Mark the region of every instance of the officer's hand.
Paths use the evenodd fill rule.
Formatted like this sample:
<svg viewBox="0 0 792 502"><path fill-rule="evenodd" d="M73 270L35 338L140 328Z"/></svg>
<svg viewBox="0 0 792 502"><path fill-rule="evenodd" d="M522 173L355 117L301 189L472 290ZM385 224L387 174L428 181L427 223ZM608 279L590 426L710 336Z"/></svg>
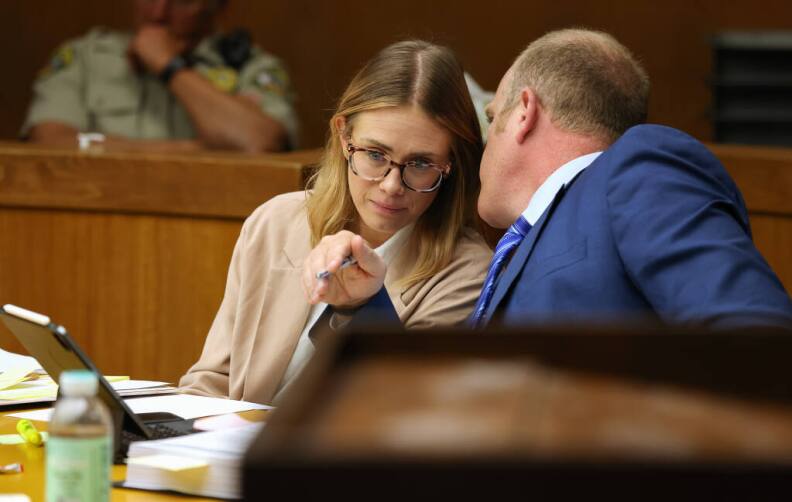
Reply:
<svg viewBox="0 0 792 502"><path fill-rule="evenodd" d="M174 37L164 26L149 24L141 27L134 36L130 44L130 53L135 58L151 73L157 75L162 72L169 62L176 56L182 53L186 48L186 42Z"/></svg>
<svg viewBox="0 0 792 502"><path fill-rule="evenodd" d="M308 256L304 262L303 285L306 296L311 304L322 302L342 308L353 308L363 304L381 289L387 269L383 260L379 257L362 237L348 231L342 231L336 234L324 237ZM352 256L357 260L357 264L340 269L343 259L348 256ZM325 270L331 273L327 279L317 278L317 274Z"/></svg>

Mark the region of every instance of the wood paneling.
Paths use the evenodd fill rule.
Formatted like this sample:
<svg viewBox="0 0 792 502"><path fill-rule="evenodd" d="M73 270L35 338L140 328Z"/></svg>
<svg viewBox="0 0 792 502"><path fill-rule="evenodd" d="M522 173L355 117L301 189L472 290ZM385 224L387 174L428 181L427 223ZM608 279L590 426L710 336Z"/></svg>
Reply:
<svg viewBox="0 0 792 502"><path fill-rule="evenodd" d="M197 357L204 337L221 300L230 255L241 225L237 220L220 221L151 216L40 210L3 210L0 214L0 234L4 243L0 248L0 263L4 268L0 294L3 303L13 303L50 315L53 320L66 326L73 336L106 374L120 374L174 381ZM0 345L16 348L8 336L3 336Z"/></svg>
<svg viewBox="0 0 792 502"><path fill-rule="evenodd" d="M748 207L753 237L757 247L781 280L788 292L792 292L792 149L782 148L764 148L728 145L710 145L711 149L718 157L734 179L742 193Z"/></svg>
<svg viewBox="0 0 792 502"><path fill-rule="evenodd" d="M751 212L756 213L769 213L792 218L792 149L782 148L773 148L751 147L732 145L709 145L712 150L725 166L739 187Z"/></svg>
<svg viewBox="0 0 792 502"><path fill-rule="evenodd" d="M385 44L406 37L421 37L449 45L459 53L467 69L486 88L493 89L512 60L527 43L547 31L568 26L585 26L609 31L631 48L646 66L653 81L650 120L680 128L701 139L710 139L709 111L710 37L720 31L734 29L788 29L792 13L792 2L775 0L754 1L672 0L661 2L646 0L523 2L512 0L470 2L403 0L398 2L278 0L234 0L229 3L223 26L248 26L259 45L278 55L288 64L299 98L297 106L302 125L303 147L320 146L325 137L330 110L356 69ZM22 49L6 53L4 80L0 90L0 137L13 138L21 125L30 94L30 81L58 44L99 24L122 29L131 17L131 2L82 1L78 9L73 3L52 0L0 1L0 45Z"/></svg>
<svg viewBox="0 0 792 502"><path fill-rule="evenodd" d="M788 214L784 217L769 215L754 214L750 217L754 241L762 254L780 279L788 293L792 292L792 214Z"/></svg>
<svg viewBox="0 0 792 502"><path fill-rule="evenodd" d="M228 263L244 217L272 195L302 188L306 159L315 159L315 153L239 158L232 156L199 159L188 156L82 155L75 152L12 147L0 150L0 303L13 303L48 314L56 322L63 324L105 373L174 381L197 359L212 320L222 298ZM0 330L0 346L9 350L24 351L3 326Z"/></svg>

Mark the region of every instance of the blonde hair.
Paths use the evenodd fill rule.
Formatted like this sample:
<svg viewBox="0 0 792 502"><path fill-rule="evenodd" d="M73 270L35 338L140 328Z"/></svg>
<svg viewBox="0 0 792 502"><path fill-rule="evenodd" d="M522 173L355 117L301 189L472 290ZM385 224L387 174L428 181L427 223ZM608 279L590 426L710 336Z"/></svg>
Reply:
<svg viewBox="0 0 792 502"><path fill-rule="evenodd" d="M520 55L514 63L511 85L504 109L508 110L516 104L521 88L528 87L533 89L557 126L573 132L601 137L612 142L630 127L642 123L646 120L650 87L648 75L628 49L607 33L585 29L565 29L548 33L530 44Z"/></svg>
<svg viewBox="0 0 792 502"><path fill-rule="evenodd" d="M331 235L352 225L358 216L348 189L348 168L339 136L347 133L357 114L366 111L406 105L417 106L449 132L452 139L450 156L452 167L430 207L417 220L410 239L410 247L415 256L413 268L399 283L409 286L434 275L449 263L465 226L473 226L479 186L478 172L483 146L476 114L465 82L463 69L453 52L444 47L418 40L410 40L392 44L381 51L358 72L343 94L330 124L329 136L318 170L309 181L310 195L306 201L312 245L316 245L323 236ZM346 131L337 131L336 120L339 116L346 119Z"/></svg>

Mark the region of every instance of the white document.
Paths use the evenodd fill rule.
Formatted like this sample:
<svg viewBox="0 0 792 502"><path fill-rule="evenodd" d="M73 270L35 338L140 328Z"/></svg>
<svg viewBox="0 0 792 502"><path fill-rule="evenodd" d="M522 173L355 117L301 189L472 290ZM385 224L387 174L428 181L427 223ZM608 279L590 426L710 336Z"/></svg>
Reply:
<svg viewBox="0 0 792 502"><path fill-rule="evenodd" d="M52 412L52 408L47 408L26 412L14 413L5 415L11 417L27 419L31 420L49 422Z"/></svg>
<svg viewBox="0 0 792 502"><path fill-rule="evenodd" d="M129 456L139 456L143 454L156 454L165 453L203 459L220 459L239 460L265 424L261 422L231 429L197 433L165 439L135 442L135 446L130 449Z"/></svg>
<svg viewBox="0 0 792 502"><path fill-rule="evenodd" d="M28 496L24 494L0 494L0 502L31 502Z"/></svg>
<svg viewBox="0 0 792 502"><path fill-rule="evenodd" d="M0 349L0 389L5 389L14 386L21 382L31 373L42 368L37 360L31 357L12 353Z"/></svg>
<svg viewBox="0 0 792 502"><path fill-rule="evenodd" d="M0 371L11 367L25 365L32 368L31 371L40 370L44 370L35 358L10 352L0 349Z"/></svg>
<svg viewBox="0 0 792 502"><path fill-rule="evenodd" d="M273 407L250 402L184 394L173 394L175 395L145 397L141 398L127 399L126 402L135 413L162 412L168 412L187 419L253 410L265 410Z"/></svg>
<svg viewBox="0 0 792 502"><path fill-rule="evenodd" d="M138 380L121 380L123 381L110 382L111 386L117 391L145 389L162 386L167 386L169 383L156 381Z"/></svg>
<svg viewBox="0 0 792 502"><path fill-rule="evenodd" d="M0 406L5 405L32 404L52 402L56 397L58 387L47 374L34 379L23 381L5 389L0 389ZM171 393L175 393L177 389L164 382L137 380L122 380L118 381L111 381L110 385L123 397L138 396Z"/></svg>
<svg viewBox="0 0 792 502"><path fill-rule="evenodd" d="M218 415L200 418L195 420L192 427L197 430L206 431L225 430L240 427L245 427L251 425L253 422L247 420L236 414L227 414L223 415Z"/></svg>
<svg viewBox="0 0 792 502"><path fill-rule="evenodd" d="M142 489L159 490L171 490L196 495L234 499L241 497L241 479L242 457L265 424L259 423L243 427L195 434L160 440L134 442L130 446L125 486ZM169 461L167 466L162 465L162 458L180 459L176 462ZM177 464L183 467L192 465L192 468L174 469L172 466Z"/></svg>
<svg viewBox="0 0 792 502"><path fill-rule="evenodd" d="M182 418L187 419L253 410L267 410L273 407L249 402L183 394L168 395L125 399L126 403L134 413L167 412L174 414ZM49 421L52 412L51 408L27 412L15 413L7 415L18 418L26 418L30 420Z"/></svg>

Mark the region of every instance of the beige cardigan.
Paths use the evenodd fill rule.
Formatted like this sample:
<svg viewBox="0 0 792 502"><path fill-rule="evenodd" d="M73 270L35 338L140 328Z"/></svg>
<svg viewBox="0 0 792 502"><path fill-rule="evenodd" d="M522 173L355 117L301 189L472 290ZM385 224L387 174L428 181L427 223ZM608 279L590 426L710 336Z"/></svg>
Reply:
<svg viewBox="0 0 792 502"><path fill-rule="evenodd" d="M311 249L309 228L304 205L307 192L294 192L275 197L261 206L246 220L234 250L229 269L225 295L208 335L200 358L179 381L180 389L190 393L225 397L269 404L278 389L309 315L310 306L305 297L301 283L302 264ZM472 233L459 241L453 261L433 277L405 289L393 284L406 273L410 260L403 256L395 258L386 275L385 284L399 317L407 328L424 328L463 322L472 310L480 291L492 253L479 235Z"/></svg>

